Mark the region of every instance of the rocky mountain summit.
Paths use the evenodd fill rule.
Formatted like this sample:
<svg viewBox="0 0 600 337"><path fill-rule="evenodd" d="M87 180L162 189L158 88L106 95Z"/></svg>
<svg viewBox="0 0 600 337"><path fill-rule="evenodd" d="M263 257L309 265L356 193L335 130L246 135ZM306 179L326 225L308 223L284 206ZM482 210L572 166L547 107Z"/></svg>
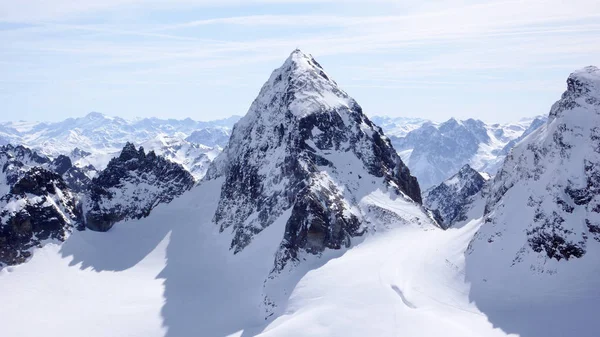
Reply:
<svg viewBox="0 0 600 337"><path fill-rule="evenodd" d="M84 193L91 182L90 175L92 176L96 174L96 169L90 165L81 168L73 165L73 164L69 156L63 155L59 155L50 163L49 168L61 176L72 191L79 193Z"/></svg>
<svg viewBox="0 0 600 337"><path fill-rule="evenodd" d="M283 216L286 224L285 234L276 261L275 269L280 270L290 261L298 261L301 252L317 254L327 248L338 249L349 246L352 238L363 234L379 216L387 216L390 222L401 221L401 215L360 199L379 188L386 198L396 198L418 207L421 202L420 189L417 181L403 163L380 128L374 125L363 113L361 107L338 86L312 57L296 49L280 68L274 71L245 116L235 125L228 145L209 169L207 179L225 178L214 221L221 229L235 232L231 247L237 254L252 242L253 237ZM424 212L421 221L429 221Z"/></svg>
<svg viewBox="0 0 600 337"><path fill-rule="evenodd" d="M90 181L88 174L95 171L94 166L89 166L81 168L74 166L68 156L60 155L53 160L46 156L38 153L38 152L21 145L16 146L9 144L4 146L0 146L0 157L2 157L4 162L3 173L5 177L4 183L9 186L15 183L17 178L21 176L26 171L34 167L42 167L60 175L71 190L80 193L86 189Z"/></svg>
<svg viewBox="0 0 600 337"><path fill-rule="evenodd" d="M580 258L588 263L595 262L596 254L585 260L586 255L591 250L597 253L600 245L600 70L595 67L587 67L571 74L567 80L567 89L559 100L552 106L547 123L527 137L512 150L492 184L490 194L485 207L485 222L471 244L471 252L483 255L492 254L511 260L505 262L514 264L527 263L534 270L550 272L562 267L558 262Z"/></svg>
<svg viewBox="0 0 600 337"><path fill-rule="evenodd" d="M152 151L146 153L142 146L138 149L131 143L127 143L118 157L112 158L107 167L92 180L84 201L85 221L86 227L96 231L108 231L116 222L128 219L137 219L148 216L153 208L162 203L168 203L195 185L194 177L180 165L170 161Z"/></svg>
<svg viewBox="0 0 600 337"><path fill-rule="evenodd" d="M454 175L439 185L425 192L424 203L426 207L439 213L440 218L442 219L441 224L444 228L448 228L458 222L468 220L468 214L476 198L481 198L480 193L486 183L486 179L478 172L466 164Z"/></svg>

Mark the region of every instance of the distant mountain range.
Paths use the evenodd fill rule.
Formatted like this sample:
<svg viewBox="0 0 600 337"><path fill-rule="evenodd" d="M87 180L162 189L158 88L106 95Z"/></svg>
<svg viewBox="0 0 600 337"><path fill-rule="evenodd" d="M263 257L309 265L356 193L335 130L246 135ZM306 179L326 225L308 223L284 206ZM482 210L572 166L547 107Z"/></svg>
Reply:
<svg viewBox="0 0 600 337"><path fill-rule="evenodd" d="M93 112L81 118L71 118L58 123L6 122L0 124L0 142L26 146L52 158L61 155L69 155L75 166L82 167L90 165L102 170L111 158L116 157L127 142L152 150L172 161L181 164L197 179L203 178L209 164L227 144L233 127L241 116L234 116L219 120L200 122L188 118L183 120L150 118L129 120ZM468 164L475 170L493 175L508 152L517 142L545 122L546 117L525 118L515 123L497 124L487 124L481 121L472 119L461 121L454 119L439 123L417 118L374 116L371 121L381 127L413 174L418 178L421 188L426 189L443 181L459 170L463 165Z"/></svg>
<svg viewBox="0 0 600 337"><path fill-rule="evenodd" d="M487 124L482 121L473 119L459 120L452 118L442 124L429 121L400 118L385 118L384 122L386 134L390 137L394 146L408 166L413 174L418 178L421 188L425 190L440 183L454 174L463 166L467 164L478 171L494 175L508 152L517 142L543 124L547 118L541 116L530 118L525 118L515 123L495 124Z"/></svg>

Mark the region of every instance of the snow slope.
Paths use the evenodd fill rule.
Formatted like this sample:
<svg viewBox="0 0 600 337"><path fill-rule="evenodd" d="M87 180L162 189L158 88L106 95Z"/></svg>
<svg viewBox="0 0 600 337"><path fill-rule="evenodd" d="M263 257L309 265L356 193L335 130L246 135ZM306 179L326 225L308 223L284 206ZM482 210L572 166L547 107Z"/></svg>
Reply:
<svg viewBox="0 0 600 337"><path fill-rule="evenodd" d="M272 268L273 258L284 230L284 222L278 221L256 236L254 243L238 254L231 254L229 248L232 236L218 231L212 220L223 179L206 182L167 205L159 205L148 218L120 223L107 233L75 232L62 247L50 244L37 251L29 263L0 271L0 293L4 301L0 309L3 334L16 337L41 335L50 337L101 336L179 337L204 336L435 336L506 336L499 330L494 328L468 299L468 285L463 282L463 251L476 228L472 226L447 231L410 224L368 234L361 243L345 252L331 251L320 259L309 260L299 275L281 286L289 290L289 300L281 316L266 322L259 307L263 294L263 283ZM18 309L28 308L27 317Z"/></svg>

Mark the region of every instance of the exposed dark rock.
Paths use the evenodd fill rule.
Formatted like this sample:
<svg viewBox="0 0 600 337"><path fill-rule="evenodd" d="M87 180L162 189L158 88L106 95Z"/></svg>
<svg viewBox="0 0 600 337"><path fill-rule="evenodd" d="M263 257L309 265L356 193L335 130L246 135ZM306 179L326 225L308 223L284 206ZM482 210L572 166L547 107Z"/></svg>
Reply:
<svg viewBox="0 0 600 337"><path fill-rule="evenodd" d="M22 176L12 187L10 193L5 195L0 198L1 209L0 214L0 266L17 264L25 262L31 255L31 248L41 246L43 241L51 239L64 241L68 233L79 220L80 215L75 199L60 175L40 167L33 167Z"/></svg>
<svg viewBox="0 0 600 337"><path fill-rule="evenodd" d="M55 172L62 176L66 184L70 187L72 191L81 193L85 191L92 180L86 175L85 171L96 170L91 165L85 168L80 168L73 165L71 160L68 156L60 155L52 161L49 167Z"/></svg>
<svg viewBox="0 0 600 337"><path fill-rule="evenodd" d="M500 250L508 246L497 239L502 233L511 232L511 237L518 237L524 233L525 244L515 253L514 264L524 260L523 256L532 251L547 258L560 261L583 257L591 244L598 244L598 212L600 201L600 156L596 149L600 147L597 127L600 116L600 70L595 67L587 67L569 75L567 89L550 110L548 121L530 136L517 145L508 156L502 168L495 177L485 209L485 223L475 237L474 242L495 238L493 246ZM532 214L518 220L518 214ZM523 204L528 206L523 209L517 208ZM543 271L544 266L535 266Z"/></svg>
<svg viewBox="0 0 600 337"><path fill-rule="evenodd" d="M162 203L167 203L191 188L195 182L193 176L180 165L167 160L151 151L147 155L141 146L138 150L132 143L127 143L118 157L112 158L105 170L92 180L86 200L85 224L87 228L97 231L107 231L117 222L127 219L137 219L148 216L153 208Z"/></svg>
<svg viewBox="0 0 600 337"><path fill-rule="evenodd" d="M467 219L467 213L470 208L475 196L482 190L486 182L485 178L467 164L463 166L459 172L439 185L427 191L424 200L424 205L428 208L437 212L441 218L444 228L448 228L457 222L463 221Z"/></svg>

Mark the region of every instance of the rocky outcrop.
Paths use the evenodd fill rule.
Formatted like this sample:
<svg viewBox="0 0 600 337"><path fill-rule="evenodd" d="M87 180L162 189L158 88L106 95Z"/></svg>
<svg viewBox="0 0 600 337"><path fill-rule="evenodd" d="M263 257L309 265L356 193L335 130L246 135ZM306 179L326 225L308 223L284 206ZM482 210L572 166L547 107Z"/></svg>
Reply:
<svg viewBox="0 0 600 337"><path fill-rule="evenodd" d="M80 168L73 165L70 157L64 155L60 155L51 162L50 167L53 171L62 176L65 182L69 187L73 191L79 193L83 193L87 188L91 182L91 180L86 173L86 171L95 170L92 165L84 168Z"/></svg>
<svg viewBox="0 0 600 337"><path fill-rule="evenodd" d="M137 219L148 216L153 208L162 203L167 203L191 188L195 182L193 176L180 165L167 160L151 151L146 154L143 148L136 149L133 144L127 143L118 157L113 158L102 172L92 180L84 205L86 228L97 231L107 231L117 222L128 219Z"/></svg>
<svg viewBox="0 0 600 337"><path fill-rule="evenodd" d="M32 248L41 246L44 241L51 240L64 241L71 230L79 221L80 214L74 197L60 175L40 167L34 167L22 175L11 188L9 193L0 198L0 267L6 265L13 265L25 262L31 255Z"/></svg>
<svg viewBox="0 0 600 337"><path fill-rule="evenodd" d="M467 220L468 216L467 214L476 198L480 193L486 183L486 179L478 172L473 169L467 164L462 167L460 171L439 185L427 191L424 200L424 205L428 208L438 213L442 219L441 223L442 227L447 228L458 222Z"/></svg>

